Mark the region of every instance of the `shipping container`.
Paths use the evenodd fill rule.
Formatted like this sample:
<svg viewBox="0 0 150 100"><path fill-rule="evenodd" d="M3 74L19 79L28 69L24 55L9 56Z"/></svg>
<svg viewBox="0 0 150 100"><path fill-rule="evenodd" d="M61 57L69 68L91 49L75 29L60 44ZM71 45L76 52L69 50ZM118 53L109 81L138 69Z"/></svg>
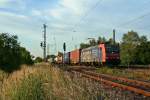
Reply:
<svg viewBox="0 0 150 100"><path fill-rule="evenodd" d="M87 48L83 49L82 48L81 55L81 62L83 63L87 63L92 62L92 47Z"/></svg>
<svg viewBox="0 0 150 100"><path fill-rule="evenodd" d="M65 53L63 57L63 60L65 64L69 64L70 62L70 52L66 53Z"/></svg>
<svg viewBox="0 0 150 100"><path fill-rule="evenodd" d="M70 52L70 60L71 64L79 64L80 62L80 57L81 51L82 50L78 49Z"/></svg>
<svg viewBox="0 0 150 100"><path fill-rule="evenodd" d="M81 53L81 62L84 63L88 63L97 64L101 64L102 60L102 49L98 46L93 46L82 50Z"/></svg>
<svg viewBox="0 0 150 100"><path fill-rule="evenodd" d="M92 62L97 63L97 64L101 62L102 62L102 49L97 46L91 48L92 50Z"/></svg>

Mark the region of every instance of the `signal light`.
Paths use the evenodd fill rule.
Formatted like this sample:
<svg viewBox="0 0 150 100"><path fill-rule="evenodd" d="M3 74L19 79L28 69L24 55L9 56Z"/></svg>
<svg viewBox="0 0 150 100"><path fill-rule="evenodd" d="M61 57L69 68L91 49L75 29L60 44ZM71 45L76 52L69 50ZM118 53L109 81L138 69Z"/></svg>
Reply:
<svg viewBox="0 0 150 100"><path fill-rule="evenodd" d="M41 41L40 46L43 47L43 43Z"/></svg>

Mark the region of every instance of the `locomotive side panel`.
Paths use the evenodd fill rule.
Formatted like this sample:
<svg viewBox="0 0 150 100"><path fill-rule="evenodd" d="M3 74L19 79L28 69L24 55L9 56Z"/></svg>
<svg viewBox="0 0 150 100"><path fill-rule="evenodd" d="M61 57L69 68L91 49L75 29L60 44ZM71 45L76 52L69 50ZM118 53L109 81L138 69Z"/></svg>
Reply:
<svg viewBox="0 0 150 100"><path fill-rule="evenodd" d="M101 50L99 58L101 63L106 63L106 53L105 44L100 44L99 46L100 52Z"/></svg>

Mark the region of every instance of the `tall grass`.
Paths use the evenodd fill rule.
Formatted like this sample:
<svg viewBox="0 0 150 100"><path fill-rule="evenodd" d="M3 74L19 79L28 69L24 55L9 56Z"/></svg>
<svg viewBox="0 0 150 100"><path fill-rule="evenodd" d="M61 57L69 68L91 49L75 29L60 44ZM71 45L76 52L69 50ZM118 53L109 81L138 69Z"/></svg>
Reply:
<svg viewBox="0 0 150 100"><path fill-rule="evenodd" d="M86 100L92 98L96 98L98 94L97 91L93 90L97 87L91 87L93 88L92 90L90 86L89 89L87 88L87 84L88 86L92 85L87 81L82 81L78 79L72 79L67 72L65 73L57 68L53 68L50 66L46 65L38 66L38 65L34 67L29 67L23 66L22 69L13 73L7 78L3 80L3 83L1 87L0 99L5 100L56 100L54 99L63 100L67 100L65 99L72 100Z"/></svg>
<svg viewBox="0 0 150 100"><path fill-rule="evenodd" d="M113 89L110 87L105 86L101 84L101 85L97 82L91 81L93 80L88 80L85 78L80 77L80 75L76 74L74 75L67 72L65 72L57 68L55 68L50 65L43 64L39 64L31 67L29 66L22 66L21 70L14 72L8 76L4 78L1 85L0 86L0 100L104 100L102 99L111 100L113 99L116 100L118 99L125 100L130 98L134 96L127 96L132 94L125 94L121 92L121 91L117 89Z"/></svg>

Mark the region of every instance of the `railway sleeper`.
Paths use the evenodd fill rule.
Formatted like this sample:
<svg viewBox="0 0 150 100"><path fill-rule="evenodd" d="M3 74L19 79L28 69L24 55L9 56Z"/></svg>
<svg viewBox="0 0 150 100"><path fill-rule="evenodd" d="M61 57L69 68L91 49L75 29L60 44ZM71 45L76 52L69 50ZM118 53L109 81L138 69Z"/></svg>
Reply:
<svg viewBox="0 0 150 100"><path fill-rule="evenodd" d="M78 72L82 74L82 76L83 76L93 79L97 81L101 81L106 84L111 85L113 87L119 87L123 89L124 90L128 90L136 93L141 94L145 96L150 96L150 92L146 90L141 89L141 87L139 90L139 87L136 87L130 84L129 86L128 82L125 81L124 83L119 83L118 80L116 82L112 82L115 80L111 81L113 80L109 80L109 78L102 77L98 74L87 72L80 70L81 71L77 70L74 72Z"/></svg>
<svg viewBox="0 0 150 100"><path fill-rule="evenodd" d="M102 78L89 75L85 74L82 73L83 76L97 81L100 81L106 84L110 85L114 87L118 87L124 90L132 91L132 92L143 95L149 97L150 97L150 92L148 92L144 90L133 87L124 85L122 84L117 83L103 79Z"/></svg>
<svg viewBox="0 0 150 100"><path fill-rule="evenodd" d="M146 89L150 91L150 83L139 81L125 78L112 76L109 75L99 74L87 71L83 71L81 72L87 73L92 75L101 77L112 80L113 81L114 80L118 80L116 81L127 83L133 85L131 86L142 87L144 89Z"/></svg>

